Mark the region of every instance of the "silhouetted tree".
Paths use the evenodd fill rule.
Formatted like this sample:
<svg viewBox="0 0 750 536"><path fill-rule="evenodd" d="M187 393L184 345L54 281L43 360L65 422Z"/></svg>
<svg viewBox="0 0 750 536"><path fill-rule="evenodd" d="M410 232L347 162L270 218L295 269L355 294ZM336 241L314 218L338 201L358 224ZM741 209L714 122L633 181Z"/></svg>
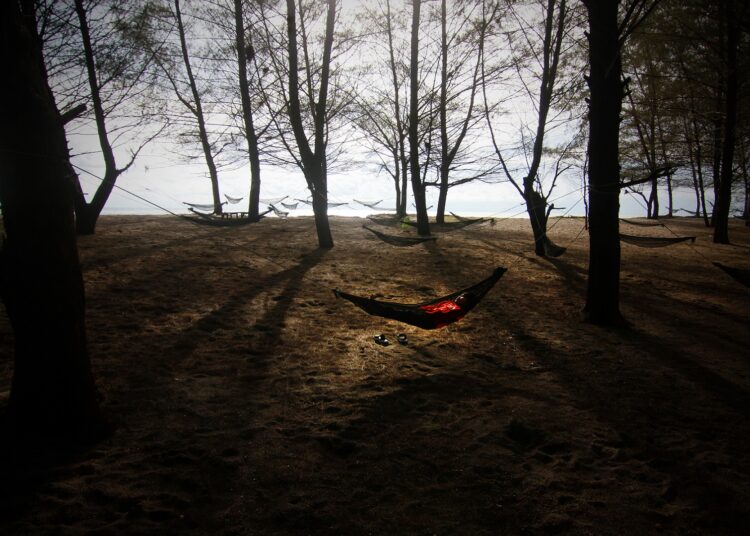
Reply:
<svg viewBox="0 0 750 536"><path fill-rule="evenodd" d="M76 225L78 234L94 234L96 223L115 185L117 179L131 167L142 148L160 133L161 129L138 141L136 150L132 150L127 164L121 168L117 166L115 152L108 128L107 119L112 111L128 99L128 95L136 86L150 64L150 57L134 46L125 46L125 43L136 44L131 40L119 41L121 48L113 58L112 43L105 43L109 47L103 58L97 58L88 18L88 8L94 9L98 7L111 8L112 6L99 6L95 4L84 4L83 0L74 0L74 6L78 21L90 101L93 110L99 144L105 167L104 175L97 187L91 202L87 203L79 186L75 188L75 203ZM114 15L118 12L113 11L113 16L101 18L102 24L110 24L115 29L107 31L103 41L113 40L119 30L125 30L128 23L124 20L118 20ZM119 84L123 87L107 106L103 95L104 87L110 84ZM125 14L141 21L148 20L148 10ZM118 130L122 129L124 125L118 125Z"/></svg>
<svg viewBox="0 0 750 536"><path fill-rule="evenodd" d="M411 38L410 81L409 126L410 170L412 188L417 215L417 224L418 234L424 236L430 235L429 223L426 206L425 186L420 173L419 153L420 155L419 120L419 35L421 0L412 0L413 8L412 15Z"/></svg>
<svg viewBox="0 0 750 536"><path fill-rule="evenodd" d="M619 134L625 83L622 79L621 51L626 39L654 8L658 0L631 0L623 6L623 18L619 20L620 0L583 0L588 14L589 66L588 85L590 90L588 163L589 175L589 222L590 252L586 304L584 310L586 319L593 323L607 325L619 324L623 321L619 307L619 283L620 261L619 222L620 170L619 161Z"/></svg>
<svg viewBox="0 0 750 536"><path fill-rule="evenodd" d="M22 436L51 437L56 441L93 440L104 428L86 345L84 290L75 237L72 193L63 123L45 80L40 42L35 37L32 1L24 1L25 24L17 1L0 3L0 68L6 78L0 88L3 102L9 103L0 126L0 145L4 151L0 163L0 200L2 204L5 234L0 255L0 292L14 332L15 357L8 412L13 430Z"/></svg>
<svg viewBox="0 0 750 536"><path fill-rule="evenodd" d="M328 95L330 79L330 69L333 44L337 0L327 0L326 26L319 78L319 88L316 103L312 94L308 95L312 102L310 113L313 127L312 146L305 130L300 99L300 93L296 9L294 0L287 0L287 23L289 67L288 74L289 93L288 110L289 118L299 152L300 158L299 162L311 194L319 247L331 249L334 245L327 213L328 205L328 193L327 189L328 169L326 149L328 136ZM312 84L313 73L307 60L305 70L308 83ZM303 47L307 50L306 35L303 35Z"/></svg>

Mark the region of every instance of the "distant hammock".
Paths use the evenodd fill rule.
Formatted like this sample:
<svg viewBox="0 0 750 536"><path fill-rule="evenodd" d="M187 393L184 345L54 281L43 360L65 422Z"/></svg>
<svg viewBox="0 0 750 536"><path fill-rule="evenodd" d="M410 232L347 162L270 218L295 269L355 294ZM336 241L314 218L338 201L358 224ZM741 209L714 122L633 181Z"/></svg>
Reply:
<svg viewBox="0 0 750 536"><path fill-rule="evenodd" d="M395 214L383 214L375 216L368 216L369 220L379 225L388 226L400 222L402 217Z"/></svg>
<svg viewBox="0 0 750 536"><path fill-rule="evenodd" d="M335 289L333 291L336 296L348 300L369 314L398 321L424 329L434 329L444 327L461 319L476 306L508 269L497 267L489 277L476 284L448 295L418 304L407 304L386 302L345 293Z"/></svg>
<svg viewBox="0 0 750 536"><path fill-rule="evenodd" d="M327 205L328 208L335 208L341 206L346 205L349 203L343 202L328 202ZM295 201L301 202L307 205L312 205L312 200L307 200L295 198Z"/></svg>
<svg viewBox="0 0 750 536"><path fill-rule="evenodd" d="M560 256L567 251L566 247L559 246L552 242L545 234L543 238L543 246L546 257L555 258Z"/></svg>
<svg viewBox="0 0 750 536"><path fill-rule="evenodd" d="M627 219L623 218L620 218L620 221L624 222L631 225L648 227L663 226L663 223L659 222L641 222Z"/></svg>
<svg viewBox="0 0 750 536"><path fill-rule="evenodd" d="M215 208L214 204L200 204L184 202L182 203L186 205L191 209L195 209L204 212L213 212ZM222 206L226 204L226 201L220 204Z"/></svg>
<svg viewBox="0 0 750 536"><path fill-rule="evenodd" d="M384 200L373 201L367 202L355 199L353 199L353 201L369 208L376 209L378 204L379 204Z"/></svg>
<svg viewBox="0 0 750 536"><path fill-rule="evenodd" d="M447 232L467 227L473 225L485 222L491 220L483 218L452 222L447 222L440 224L434 222L429 224L431 229L434 229L438 231L443 231ZM415 227L419 226L417 222L403 220L402 223Z"/></svg>
<svg viewBox="0 0 750 536"><path fill-rule="evenodd" d="M289 213L290 212L282 211L273 205L274 204L269 205L269 206L276 216L283 219L287 217Z"/></svg>
<svg viewBox="0 0 750 536"><path fill-rule="evenodd" d="M279 203L288 197L289 196L282 196L284 197L272 198L263 198L259 199L260 203L262 203L271 206L269 205L274 205Z"/></svg>
<svg viewBox="0 0 750 536"><path fill-rule="evenodd" d="M624 234L620 234L619 237L621 241L640 247L649 248L664 247L687 241L695 242L696 238L695 236L678 237L656 237L636 236Z"/></svg>
<svg viewBox="0 0 750 536"><path fill-rule="evenodd" d="M290 210L293 210L297 208L298 204L297 202L293 203L287 203L281 202L281 205L286 208Z"/></svg>
<svg viewBox="0 0 750 536"><path fill-rule="evenodd" d="M430 241L435 241L438 237L424 237L402 236L397 236L385 234L364 225L363 228L369 231L382 241L395 246L402 247L407 247Z"/></svg>
<svg viewBox="0 0 750 536"><path fill-rule="evenodd" d="M238 203L244 199L244 197L235 198L230 196L226 194L224 194L225 197L229 203L234 204Z"/></svg>
<svg viewBox="0 0 750 536"><path fill-rule="evenodd" d="M180 217L197 224L219 227L237 227L247 225L251 223L256 223L272 210L270 209L260 214L256 218L244 217L237 218L223 217L218 215L202 213L192 209L190 209L194 216L180 215Z"/></svg>

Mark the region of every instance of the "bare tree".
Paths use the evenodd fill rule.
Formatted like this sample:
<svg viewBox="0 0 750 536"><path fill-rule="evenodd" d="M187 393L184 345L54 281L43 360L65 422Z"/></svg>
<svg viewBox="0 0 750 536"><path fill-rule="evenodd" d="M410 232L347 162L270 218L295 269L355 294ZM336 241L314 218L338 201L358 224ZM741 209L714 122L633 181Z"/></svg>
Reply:
<svg viewBox="0 0 750 536"><path fill-rule="evenodd" d="M289 100L288 113L300 157L299 163L311 194L319 248L332 248L334 244L328 218L328 193L327 189L328 171L326 148L328 136L328 94L330 78L330 69L337 4L337 0L328 0L325 35L321 62L317 102L310 91L311 106L309 111L312 125L312 143L305 130L300 99L300 92L296 8L294 0L287 0L287 25L289 66L288 73ZM305 65L307 83L312 84L312 68L308 60ZM307 60L307 34L303 32L302 46ZM303 11L302 2L299 11Z"/></svg>
<svg viewBox="0 0 750 536"><path fill-rule="evenodd" d="M220 191L218 173L215 157L215 150L209 137L201 94L192 68L185 27L180 4L180 0L173 0L173 13L180 44L180 54L187 82L183 83L177 79L172 63L161 58L159 62L165 76L179 101L196 121L197 134L208 171L211 187L214 213L218 214L222 213L222 201ZM186 85L191 97L186 96L182 87Z"/></svg>
<svg viewBox="0 0 750 536"><path fill-rule="evenodd" d="M104 175L90 203L86 202L80 185L75 189L76 225L79 234L93 234L99 216L111 194L117 179L131 167L140 151L160 133L161 129L136 142L136 148L131 151L127 163L122 167L117 166L114 145L108 123L108 119L116 109L128 101L131 94L142 92L139 83L151 64L151 57L138 48L134 40L120 40L116 42L122 46L121 51L111 42L120 30L127 28L127 16L134 16L141 22L147 20L148 10L122 13L106 3L84 4L83 0L74 0L74 7L78 21L89 94L101 152L105 168ZM107 27L96 42L92 37L88 9L97 10L97 23ZM118 134L125 129L133 129L138 125L143 126L143 119L137 119L135 123L128 121L114 127ZM112 85L118 86L116 91L106 99L104 93L106 87ZM102 57L97 58L97 44L103 44ZM142 114L140 118L146 118L149 114Z"/></svg>
<svg viewBox="0 0 750 536"><path fill-rule="evenodd" d="M366 40L371 51L385 48L384 52L374 58L368 53L368 63L362 67L362 76L370 77L364 93L358 98L352 114L354 123L365 133L365 142L370 144L371 152L379 162L379 167L387 171L394 182L396 214L401 217L406 216L409 163L406 148L408 133L408 118L403 104L407 97L403 93L408 86L408 68L403 52L407 48L399 38L407 27L398 23L402 18L403 11L393 11L390 0L380 0L374 8L365 11L368 23L375 29Z"/></svg>
<svg viewBox="0 0 750 536"><path fill-rule="evenodd" d="M419 36L421 0L412 0L413 7L411 33L410 86L409 119L409 127L410 169L412 189L417 213L417 224L418 234L424 236L430 235L429 223L426 206L425 185L420 173L420 167L419 156L420 152L419 117Z"/></svg>
<svg viewBox="0 0 750 536"><path fill-rule="evenodd" d="M562 157L566 156L566 150L558 151L551 182L545 190L540 171L544 157L551 151L545 149L544 141L551 119L550 114L556 106L563 106L565 100L570 98L568 94L569 88L558 86L559 70L563 49L563 43L568 40L570 14L565 0L547 0L546 5L540 6L543 19L541 50L536 51L536 44L529 35L539 30L522 26L521 33L525 38L529 48L526 52L538 59L538 72L539 90L535 95L527 88L528 97L534 100L534 106L536 122L529 155L522 180L518 180L511 171L509 164L498 144L493 128L485 94L486 117L497 157L507 179L517 190L525 202L534 236L535 254L542 256L557 256L565 250L553 244L547 235L547 221L554 206L547 201L565 167ZM526 53L520 58L516 58L516 64L529 59Z"/></svg>
<svg viewBox="0 0 750 536"><path fill-rule="evenodd" d="M437 185L439 192L436 216L436 223L443 223L449 188L487 177L493 174L495 166L482 163L489 161L488 155L481 152L483 145L476 139L467 139L467 134L476 130L483 117L477 98L483 73L482 66L487 31L499 11L499 4L492 2L487 15L484 2L459 4L457 13L449 12L446 0L441 0L439 17L440 23L440 65L438 119L440 150L438 162L439 174ZM465 171L460 179L452 178L459 171ZM476 9L482 11L478 17L475 13ZM468 145L471 156L466 155ZM449 17L452 21L449 33ZM485 68L483 76L489 76Z"/></svg>

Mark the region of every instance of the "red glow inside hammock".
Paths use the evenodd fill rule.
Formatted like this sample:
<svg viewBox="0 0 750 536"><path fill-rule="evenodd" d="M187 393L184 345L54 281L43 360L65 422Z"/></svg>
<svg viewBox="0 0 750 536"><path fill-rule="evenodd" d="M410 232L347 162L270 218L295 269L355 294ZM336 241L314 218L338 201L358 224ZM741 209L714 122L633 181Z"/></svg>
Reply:
<svg viewBox="0 0 750 536"><path fill-rule="evenodd" d="M461 319L464 316L465 312L460 305L453 300L445 300L436 303L422 306L419 308L427 313L436 315L435 322L435 328L441 328Z"/></svg>
<svg viewBox="0 0 750 536"><path fill-rule="evenodd" d="M430 314L442 313L443 314L450 313L454 311L460 311L461 307L452 300L446 300L434 304L424 305L419 308Z"/></svg>

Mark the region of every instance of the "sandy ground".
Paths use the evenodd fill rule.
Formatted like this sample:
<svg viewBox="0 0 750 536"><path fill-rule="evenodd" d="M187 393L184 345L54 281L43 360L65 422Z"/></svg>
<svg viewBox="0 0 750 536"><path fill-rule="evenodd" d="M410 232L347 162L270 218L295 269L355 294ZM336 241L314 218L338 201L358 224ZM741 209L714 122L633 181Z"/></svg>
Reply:
<svg viewBox="0 0 750 536"><path fill-rule="evenodd" d="M0 534L344 534L750 534L750 291L711 265L711 260L750 269L750 229L732 222L732 246L716 246L698 219L672 219L666 228L622 226L622 232L666 236L697 235L697 244L648 249L622 245L622 310L631 327L607 330L581 322L589 245L580 218L554 220L550 235L569 251L557 260L533 256L529 223L519 218L438 235L436 243L404 249L386 245L361 228L364 219L331 218L336 248L318 251L312 219L270 219L236 230L201 227L173 217L103 217L96 235L79 239L88 301L88 329L94 372L115 433L82 455L32 476L27 487L1 500ZM425 331L368 315L332 294L332 288L393 301L416 302L452 292L486 277L498 265L509 270L474 311L459 323L438 331ZM12 337L4 311L0 318L0 407L6 404L12 370ZM376 345L372 336L382 333L395 343L387 347ZM394 342L400 331L410 338L406 346Z"/></svg>

